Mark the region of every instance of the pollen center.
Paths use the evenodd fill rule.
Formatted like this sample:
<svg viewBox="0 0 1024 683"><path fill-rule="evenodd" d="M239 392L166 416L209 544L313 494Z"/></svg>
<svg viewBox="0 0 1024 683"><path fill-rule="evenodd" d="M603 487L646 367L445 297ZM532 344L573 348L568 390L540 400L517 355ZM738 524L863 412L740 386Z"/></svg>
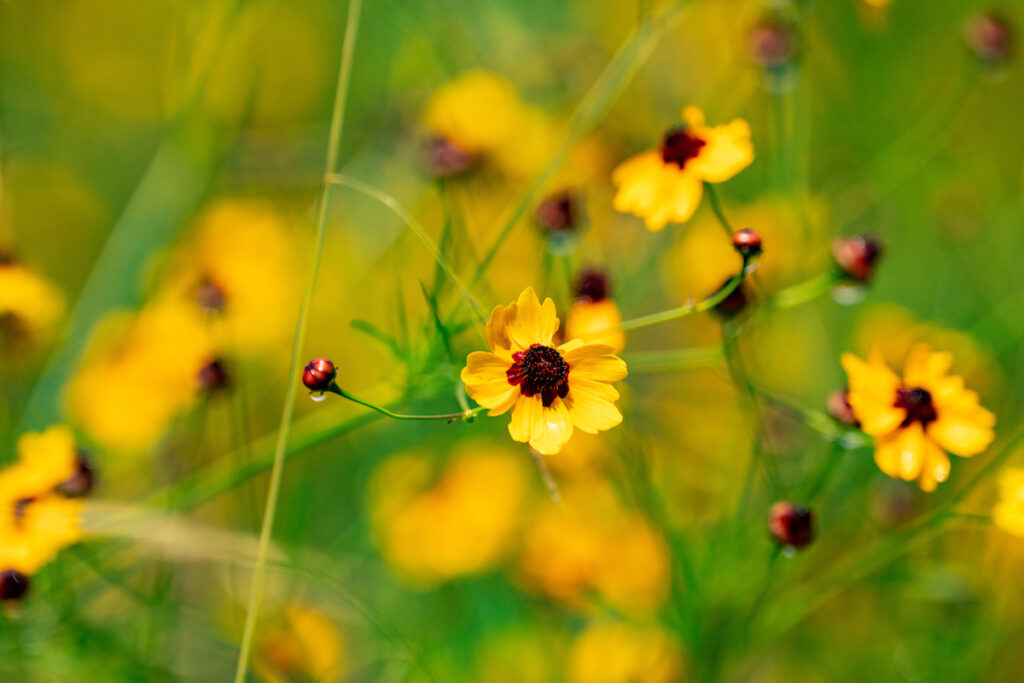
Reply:
<svg viewBox="0 0 1024 683"><path fill-rule="evenodd" d="M691 134L688 129L683 128L671 129L666 135L661 146L662 159L667 163L675 163L679 168L683 168L690 159L697 157L701 149L706 145L706 141Z"/></svg>
<svg viewBox="0 0 1024 683"><path fill-rule="evenodd" d="M520 386L522 395L530 397L540 393L544 407L550 406L556 397L565 398L569 390L568 379L570 367L557 349L539 344L535 344L524 351L515 352L512 356L514 363L506 372L507 379L510 385Z"/></svg>
<svg viewBox="0 0 1024 683"><path fill-rule="evenodd" d="M894 406L906 410L907 415L901 426L907 426L916 421L923 426L937 419L937 415L930 392L922 388L915 388L909 389L899 388Z"/></svg>

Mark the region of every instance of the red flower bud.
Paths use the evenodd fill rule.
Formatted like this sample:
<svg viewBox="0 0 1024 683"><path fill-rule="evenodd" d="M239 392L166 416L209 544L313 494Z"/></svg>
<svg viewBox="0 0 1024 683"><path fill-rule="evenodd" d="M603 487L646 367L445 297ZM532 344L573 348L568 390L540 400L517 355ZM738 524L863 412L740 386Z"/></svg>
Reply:
<svg viewBox="0 0 1024 683"><path fill-rule="evenodd" d="M312 391L317 392L325 392L331 387L337 374L336 366L327 358L317 358L306 365L302 377L303 384Z"/></svg>
<svg viewBox="0 0 1024 683"><path fill-rule="evenodd" d="M458 175L468 170L475 160L472 156L454 143L441 137L436 137L428 140L423 144L422 153L425 165L432 175L439 177L448 177Z"/></svg>
<svg viewBox="0 0 1024 683"><path fill-rule="evenodd" d="M539 203L534 212L534 219L539 226L549 233L556 233L572 231L578 225L580 218L580 209L578 196L570 190L564 190L548 196Z"/></svg>
<svg viewBox="0 0 1024 683"><path fill-rule="evenodd" d="M790 62L797 53L797 41L796 37L791 29L775 20L769 19L753 27L747 37L748 48L752 57L762 66L766 68L778 68Z"/></svg>
<svg viewBox="0 0 1024 683"><path fill-rule="evenodd" d="M880 242L875 238L867 236L838 237L833 244L833 255L836 263L846 277L857 282L868 282L872 277L877 261L881 255L882 249Z"/></svg>
<svg viewBox="0 0 1024 683"><path fill-rule="evenodd" d="M17 600L23 597L28 590L30 585L29 577L19 571L12 569L0 571L0 600Z"/></svg>
<svg viewBox="0 0 1024 683"><path fill-rule="evenodd" d="M214 359L202 367L197 374L197 381L201 389L211 392L227 388L230 383L230 377L223 362L218 359Z"/></svg>
<svg viewBox="0 0 1024 683"><path fill-rule="evenodd" d="M1007 21L997 15L989 13L974 15L968 22L965 28L965 39L970 49L980 58L992 63L999 63L1004 61L1010 56L1013 40L1013 33Z"/></svg>
<svg viewBox="0 0 1024 683"><path fill-rule="evenodd" d="M784 501L774 504L771 508L769 514L769 532L780 545L796 548L800 548L810 543L813 537L813 517L811 511L805 506Z"/></svg>
<svg viewBox="0 0 1024 683"><path fill-rule="evenodd" d="M755 231L749 228L744 228L734 233L732 239L734 248L744 257L754 256L761 253L762 249L762 243L760 235Z"/></svg>
<svg viewBox="0 0 1024 683"><path fill-rule="evenodd" d="M607 272L593 267L582 270L578 275L574 287L577 300L594 302L602 301L610 295L610 284Z"/></svg>
<svg viewBox="0 0 1024 683"><path fill-rule="evenodd" d="M826 405L829 415L841 423L846 425L855 427L859 426L859 422L853 412L848 400L848 394L847 390L841 389L833 392L829 395Z"/></svg>

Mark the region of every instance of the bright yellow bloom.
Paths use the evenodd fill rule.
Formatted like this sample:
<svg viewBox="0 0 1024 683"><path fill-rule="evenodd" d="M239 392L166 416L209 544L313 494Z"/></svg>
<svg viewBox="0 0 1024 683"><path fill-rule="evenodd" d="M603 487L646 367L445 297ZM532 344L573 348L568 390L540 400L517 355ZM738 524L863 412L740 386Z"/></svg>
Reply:
<svg viewBox="0 0 1024 683"><path fill-rule="evenodd" d="M680 680L683 672L683 660L681 648L672 637L657 628L638 626L625 623L606 622L592 625L580 635L573 646L569 668L569 680L573 683L667 683Z"/></svg>
<svg viewBox="0 0 1024 683"><path fill-rule="evenodd" d="M375 534L383 556L397 572L419 583L429 584L491 569L506 556L518 530L529 476L523 460L514 453L497 451L478 444L462 452L451 460L436 480L428 458L414 455L400 456L385 463L374 473L370 494Z"/></svg>
<svg viewBox="0 0 1024 683"><path fill-rule="evenodd" d="M1009 467L1002 470L999 477L999 488L1000 500L994 507L992 513L994 523L1005 531L1014 535L1024 537L1024 468Z"/></svg>
<svg viewBox="0 0 1024 683"><path fill-rule="evenodd" d="M254 667L261 678L269 683L284 683L288 681L339 681L343 675L346 661L346 644L339 629L327 615L311 607L299 605L291 605L284 610L280 618L265 630L260 640Z"/></svg>
<svg viewBox="0 0 1024 683"><path fill-rule="evenodd" d="M65 497L55 492L56 487L74 475L77 470L77 455L70 431L65 427L55 426L40 434L29 433L22 435L18 442L19 461L0 471L0 570L12 569L27 575L32 574L52 559L59 550L76 542L82 535L79 516L83 502Z"/></svg>
<svg viewBox="0 0 1024 683"><path fill-rule="evenodd" d="M516 302L494 308L487 326L487 336L492 352L472 352L460 376L469 395L494 416L512 410L509 432L515 441L527 442L541 454L555 454L571 438L574 427L591 434L610 429L621 423L622 415L613 403L620 395L609 383L626 378L627 368L611 346L592 344L573 339L555 348L552 339L559 326L553 301L547 298L542 305L532 287L523 291Z"/></svg>
<svg viewBox="0 0 1024 683"><path fill-rule="evenodd" d="M882 471L891 477L917 481L922 490L931 491L949 476L950 462L946 451L966 458L982 452L994 438L995 415L980 406L977 393L965 388L962 377L947 374L953 360L952 354L932 351L929 346L922 344L912 349L906 361L902 379L888 368L877 349L872 351L867 362L849 353L843 354L842 364L848 376L850 405L864 432L874 437L876 462Z"/></svg>
<svg viewBox="0 0 1024 683"><path fill-rule="evenodd" d="M60 291L51 283L32 270L20 264L0 262L0 343L17 342L19 337L24 336L30 339L44 338L50 334L62 317L64 310L64 298Z"/></svg>
<svg viewBox="0 0 1024 683"><path fill-rule="evenodd" d="M481 70L471 70L438 89L429 102L425 115L425 126L432 133L456 145L462 150L470 154L485 153L498 147L511 135L520 116L522 105L515 87L503 77Z"/></svg>
<svg viewBox="0 0 1024 683"><path fill-rule="evenodd" d="M621 313L616 302L609 297L597 301L581 299L573 303L568 315L566 325L566 336L571 339L583 339L588 342L607 345L617 353L625 348L625 334L620 328L622 321Z"/></svg>
<svg viewBox="0 0 1024 683"><path fill-rule="evenodd" d="M686 127L669 130L659 149L646 151L627 160L613 171L612 180L619 187L613 203L616 210L643 217L648 230L655 231L662 229L667 223L685 223L695 212L701 201L704 182L719 183L728 180L752 162L754 155L748 123L742 119L735 119L727 124L712 127L706 126L703 112L698 107L688 106L681 113Z"/></svg>

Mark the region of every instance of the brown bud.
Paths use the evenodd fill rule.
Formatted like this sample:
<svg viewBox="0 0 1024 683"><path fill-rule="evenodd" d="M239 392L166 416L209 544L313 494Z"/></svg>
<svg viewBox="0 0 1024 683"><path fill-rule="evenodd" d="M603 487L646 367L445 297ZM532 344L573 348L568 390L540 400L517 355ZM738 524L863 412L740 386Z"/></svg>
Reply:
<svg viewBox="0 0 1024 683"><path fill-rule="evenodd" d="M570 190L564 190L550 195L543 199L535 209L534 218L537 224L547 232L552 233L568 232L576 228L580 219L580 209L578 196Z"/></svg>
<svg viewBox="0 0 1024 683"><path fill-rule="evenodd" d="M859 282L867 282L872 278L876 264L881 255L882 249L880 241L873 237L867 236L838 237L833 243L833 255L836 263L846 278Z"/></svg>
<svg viewBox="0 0 1024 683"><path fill-rule="evenodd" d="M77 455L76 470L74 474L56 487L56 491L65 497L74 498L87 496L95 488L95 472L85 451L79 450Z"/></svg>
<svg viewBox="0 0 1024 683"><path fill-rule="evenodd" d="M578 275L574 287L577 300L596 302L603 300L610 295L610 286L609 277L606 271L592 267L583 269Z"/></svg>
<svg viewBox="0 0 1024 683"><path fill-rule="evenodd" d="M780 67L792 61L797 51L797 41L794 32L788 27L773 19L768 19L753 27L747 37L747 46L752 58L765 68L775 68Z"/></svg>
<svg viewBox="0 0 1024 683"><path fill-rule="evenodd" d="M750 298L746 286L741 282L726 298L718 303L713 309L716 313L725 318L732 318L740 314L747 306ZM720 291L728 284L728 280L716 291Z"/></svg>
<svg viewBox="0 0 1024 683"><path fill-rule="evenodd" d="M780 545L796 548L800 548L810 543L813 538L813 516L808 507L784 501L774 504L771 508L769 514L769 532Z"/></svg>
<svg viewBox="0 0 1024 683"><path fill-rule="evenodd" d="M336 366L327 358L318 358L309 362L305 368L302 377L303 384L312 391L319 392L325 392L331 387L337 374Z"/></svg>
<svg viewBox="0 0 1024 683"><path fill-rule="evenodd" d="M0 601L17 600L23 597L30 587L30 581L28 576L14 569L0 570Z"/></svg>
<svg viewBox="0 0 1024 683"><path fill-rule="evenodd" d="M226 301L225 295L222 289L214 283L208 280L204 280L199 286L196 292L196 301L201 309L209 313L216 313L220 312L224 309Z"/></svg>
<svg viewBox="0 0 1024 683"><path fill-rule="evenodd" d="M473 156L454 143L442 137L433 137L425 142L422 148L422 154L425 165L431 174L438 177L448 177L460 174L468 170L474 161Z"/></svg>
<svg viewBox="0 0 1024 683"><path fill-rule="evenodd" d="M760 254L762 250L762 243L760 235L755 231L749 228L744 228L734 233L732 238L734 249L746 258Z"/></svg>
<svg viewBox="0 0 1024 683"><path fill-rule="evenodd" d="M214 359L202 367L197 374L197 381L201 389L208 392L212 392L228 388L230 384L230 376L225 366L224 362L218 359Z"/></svg>
<svg viewBox="0 0 1024 683"><path fill-rule="evenodd" d="M974 16L969 19L965 27L965 39L968 46L978 57L989 62L998 63L1006 61L1010 56L1013 44L1013 34L1009 23L1001 17L992 13L982 13Z"/></svg>
<svg viewBox="0 0 1024 683"><path fill-rule="evenodd" d="M848 400L848 392L844 389L840 389L832 392L828 397L826 407L829 415L841 423L850 426L855 427L859 426L859 422L853 412Z"/></svg>

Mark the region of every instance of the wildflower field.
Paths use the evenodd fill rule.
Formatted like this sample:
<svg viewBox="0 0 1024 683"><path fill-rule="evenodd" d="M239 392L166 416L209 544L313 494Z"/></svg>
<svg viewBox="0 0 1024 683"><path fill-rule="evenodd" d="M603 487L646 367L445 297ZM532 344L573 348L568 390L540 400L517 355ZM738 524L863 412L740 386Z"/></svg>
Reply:
<svg viewBox="0 0 1024 683"><path fill-rule="evenodd" d="M0 682L113 681L602 683L1020 680L1024 625L1024 148L1024 79L1014 40L1024 12L1019 2L875 0L7 0L0 3Z"/></svg>

